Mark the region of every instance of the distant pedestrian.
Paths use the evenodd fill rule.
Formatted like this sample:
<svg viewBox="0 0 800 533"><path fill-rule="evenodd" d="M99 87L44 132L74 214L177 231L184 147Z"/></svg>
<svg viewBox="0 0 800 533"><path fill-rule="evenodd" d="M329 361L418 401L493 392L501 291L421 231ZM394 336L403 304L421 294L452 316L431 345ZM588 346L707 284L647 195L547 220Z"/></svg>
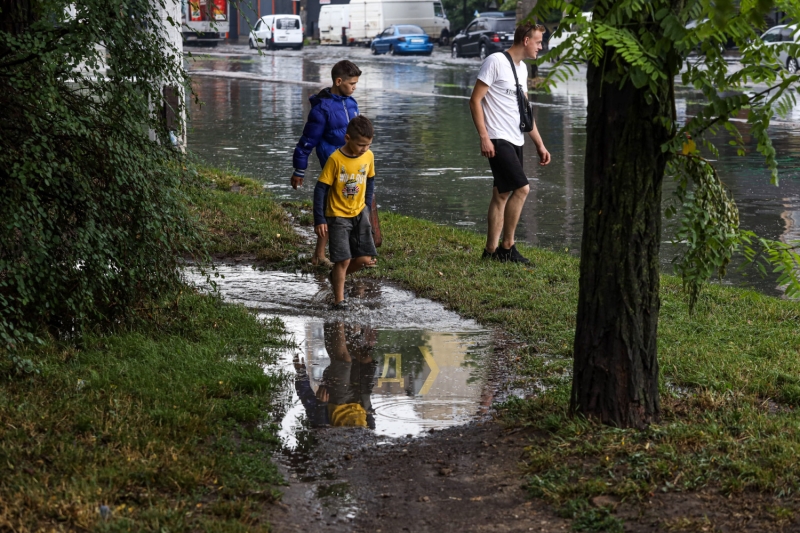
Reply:
<svg viewBox="0 0 800 533"><path fill-rule="evenodd" d="M344 146L330 155L315 187L314 194L314 216L315 232L320 239L330 238L330 259L334 264L330 278L334 296L334 309L347 309L348 305L344 297L345 277L369 265L377 252L373 239L370 221L370 212L374 196L374 157L370 149L374 134L373 126L366 117L358 116L350 121L346 133Z"/></svg>
<svg viewBox="0 0 800 533"><path fill-rule="evenodd" d="M515 232L529 189L529 183L523 169L523 155L524 135L520 128L521 119L517 96L514 72L511 65L513 60L520 85L527 83L527 69L523 59L535 59L542 48L542 36L545 29L542 25L526 23L516 27L513 45L506 51L490 55L483 63L470 100L470 108L475 126L480 136L481 154L488 158L494 179L492 197L488 212L487 243L482 257L502 261L529 263L528 259L520 254L515 245ZM528 133L535 145L542 166L549 164L551 159L534 122L533 130ZM502 234L502 243L498 244ZM526 84L523 91L527 93Z"/></svg>
<svg viewBox="0 0 800 533"><path fill-rule="evenodd" d="M334 65L331 72L332 85L309 98L312 107L303 130L303 134L296 146L293 156L294 171L291 177L291 186L295 189L302 186L308 164L308 158L314 148L323 169L330 155L345 144L345 135L349 121L359 115L357 101L352 97L362 72L352 61L342 60ZM333 266L325 256L325 247L327 243L327 237L318 237L312 263L318 265Z"/></svg>

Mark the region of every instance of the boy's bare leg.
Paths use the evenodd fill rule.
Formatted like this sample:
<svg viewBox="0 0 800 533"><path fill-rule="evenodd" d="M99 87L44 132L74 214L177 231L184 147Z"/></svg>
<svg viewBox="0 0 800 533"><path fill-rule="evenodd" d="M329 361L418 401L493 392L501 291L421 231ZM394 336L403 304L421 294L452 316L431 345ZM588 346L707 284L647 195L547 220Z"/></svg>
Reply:
<svg viewBox="0 0 800 533"><path fill-rule="evenodd" d="M499 239L504 226L504 215L509 197L511 193L499 193L497 188L494 186L487 217L488 221L486 251L492 253L496 250Z"/></svg>
<svg viewBox="0 0 800 533"><path fill-rule="evenodd" d="M331 273L332 288L334 293L335 304L344 300L344 286L346 274L348 273L351 260L346 260L335 263Z"/></svg>
<svg viewBox="0 0 800 533"><path fill-rule="evenodd" d="M503 232L503 240L502 245L504 249L509 250L515 243L515 231L520 218L523 207L530 189L531 188L527 185L518 189L514 190L510 197L507 201L504 209Z"/></svg>

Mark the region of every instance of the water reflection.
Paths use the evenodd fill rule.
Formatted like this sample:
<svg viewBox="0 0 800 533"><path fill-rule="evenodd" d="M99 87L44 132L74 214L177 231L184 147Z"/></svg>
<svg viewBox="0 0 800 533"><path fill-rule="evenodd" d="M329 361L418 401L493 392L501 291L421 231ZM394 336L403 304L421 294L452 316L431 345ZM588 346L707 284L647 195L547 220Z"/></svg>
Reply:
<svg viewBox="0 0 800 533"><path fill-rule="evenodd" d="M364 72L355 95L362 112L373 120L377 131L373 148L376 159L380 208L485 232L485 217L491 190L491 176L486 160L480 156L467 100L480 63L466 60L453 64L435 60L373 58L361 50L346 50ZM218 60L195 62L193 69L234 69L289 82L267 83L232 79L196 78L194 87L205 106L193 107L189 147L211 163L222 166L229 163L267 184L280 199L311 199L311 186L297 192L290 189L291 154L309 111L308 96L327 84L329 68L340 58L341 50L318 49L299 55L252 57L245 62ZM545 247L578 251L582 226L586 102L585 82L578 80L561 84L550 94L534 94L538 127L553 158L551 166L540 168L533 145L526 145L524 165L533 182L517 233L518 240ZM800 198L800 137L797 127L800 107L795 107L787 119L773 121L771 129L780 167L781 188L772 187L761 156L756 150L743 116L735 120L749 148L746 157L737 157L735 147L728 146L725 131L719 133L717 140L722 152L717 164L724 183L732 190L740 208L743 227L777 240L787 230L785 198ZM679 88L677 110L682 120L697 113L703 103L701 93ZM765 292L776 293L774 280L743 277L731 270L730 282L753 284ZM666 223L661 263L670 271L670 261L678 250L669 244L672 226ZM665 184L664 202L671 202L672 183ZM319 173L318 162L311 157L310 176Z"/></svg>

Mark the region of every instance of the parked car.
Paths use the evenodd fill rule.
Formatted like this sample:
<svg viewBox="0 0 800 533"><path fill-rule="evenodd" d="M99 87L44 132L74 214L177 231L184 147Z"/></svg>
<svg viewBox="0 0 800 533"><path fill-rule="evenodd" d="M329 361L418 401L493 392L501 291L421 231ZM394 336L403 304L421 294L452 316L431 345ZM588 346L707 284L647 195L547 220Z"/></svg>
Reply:
<svg viewBox="0 0 800 533"><path fill-rule="evenodd" d="M569 38L577 34L580 28L579 28L578 24L572 24L569 28L564 28L561 34L557 36L558 30L556 30L548 40L547 45L548 51L552 50L563 43ZM583 45L583 41L579 38L575 44L576 51L580 54L580 51ZM592 19L592 12L583 12L582 15L586 20L591 21ZM551 61L557 60L560 56L551 57Z"/></svg>
<svg viewBox="0 0 800 533"><path fill-rule="evenodd" d="M392 25L415 25L421 27L426 34L433 40L444 46L448 44L450 39L450 24L440 0L350 0L350 27L349 36L351 42L367 45L377 36L381 34Z"/></svg>
<svg viewBox="0 0 800 533"><path fill-rule="evenodd" d="M279 48L292 48L299 50L303 48L304 33L300 16L296 15L286 14L284 15L267 15L260 18L253 29L250 33L248 41L250 48L260 48L265 47L271 50Z"/></svg>
<svg viewBox="0 0 800 533"><path fill-rule="evenodd" d="M796 25L781 25L771 28L761 36L762 41L771 47L783 43L800 43L800 26ZM778 59L782 66L784 66L790 74L795 74L798 70L798 58L789 55L788 51L782 50L778 52Z"/></svg>
<svg viewBox="0 0 800 533"><path fill-rule="evenodd" d="M349 41L349 14L350 6L347 4L340 4L336 5L322 5L320 9L318 24L321 45L347 45Z"/></svg>
<svg viewBox="0 0 800 533"><path fill-rule="evenodd" d="M389 53L393 55L417 53L427 55L432 53L434 45L430 40L429 36L418 26L410 25L393 25L388 28L372 41L370 47L373 54L378 54Z"/></svg>
<svg viewBox="0 0 800 533"><path fill-rule="evenodd" d="M482 60L493 53L507 49L513 44L513 38L516 25L516 18L490 17L481 16L472 21L465 30L454 36L451 49L452 58L478 56Z"/></svg>
<svg viewBox="0 0 800 533"><path fill-rule="evenodd" d="M507 11L503 12L499 11L488 11L486 12L482 12L478 13L478 17L486 17L515 18L516 16L516 11Z"/></svg>

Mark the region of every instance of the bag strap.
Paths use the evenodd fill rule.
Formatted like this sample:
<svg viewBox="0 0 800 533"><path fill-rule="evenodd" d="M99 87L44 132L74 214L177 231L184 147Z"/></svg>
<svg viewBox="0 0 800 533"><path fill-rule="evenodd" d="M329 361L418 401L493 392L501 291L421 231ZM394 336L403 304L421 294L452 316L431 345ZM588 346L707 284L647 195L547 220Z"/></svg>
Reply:
<svg viewBox="0 0 800 533"><path fill-rule="evenodd" d="M516 67L513 62L513 60L510 55L507 51L502 51L503 55L507 58L511 66L512 72L514 76L515 82L516 87L520 87L517 74Z"/></svg>

